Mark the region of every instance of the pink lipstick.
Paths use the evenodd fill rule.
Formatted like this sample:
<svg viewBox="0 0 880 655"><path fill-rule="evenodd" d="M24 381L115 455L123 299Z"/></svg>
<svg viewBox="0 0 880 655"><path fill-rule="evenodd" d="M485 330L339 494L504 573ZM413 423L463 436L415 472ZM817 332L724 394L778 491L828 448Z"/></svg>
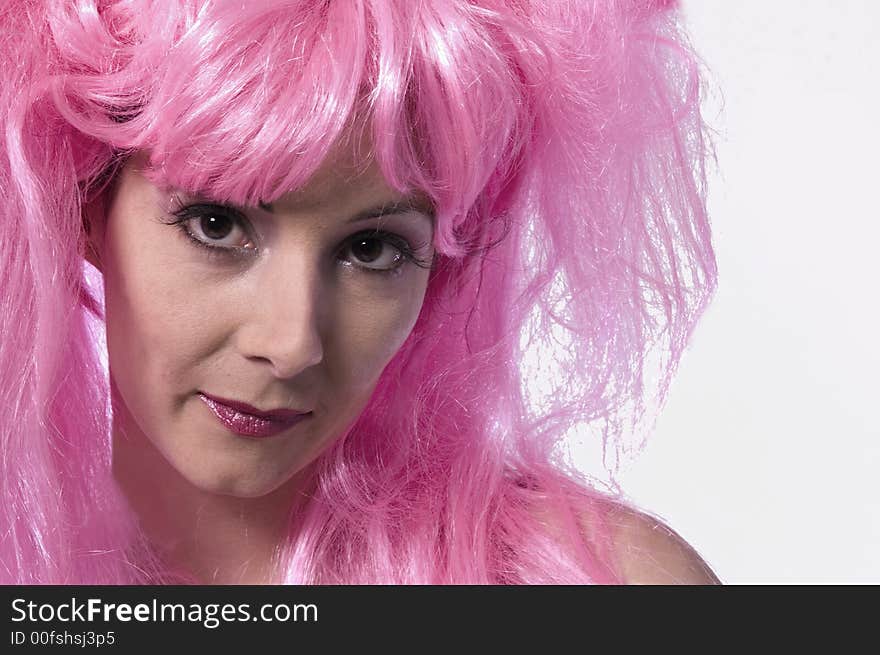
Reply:
<svg viewBox="0 0 880 655"><path fill-rule="evenodd" d="M252 437L266 437L275 435L288 429L302 420L309 417L312 413L285 409L262 411L240 402L211 396L200 392L198 395L213 413L224 427L241 436Z"/></svg>

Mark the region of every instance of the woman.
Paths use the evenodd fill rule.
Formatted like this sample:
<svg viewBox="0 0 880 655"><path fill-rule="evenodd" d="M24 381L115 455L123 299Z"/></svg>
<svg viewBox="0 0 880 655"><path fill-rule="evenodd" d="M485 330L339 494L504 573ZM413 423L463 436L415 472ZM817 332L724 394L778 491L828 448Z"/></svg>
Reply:
<svg viewBox="0 0 880 655"><path fill-rule="evenodd" d="M709 583L717 580L699 556L664 524L595 489L557 463L554 447L573 425L600 426L608 447L623 447L622 434L645 423L650 403L661 401L688 336L714 289L716 274L703 195L704 128L699 115L696 67L670 2L330 1L203 2L89 1L73 3L11 2L2 20L2 296L3 500L0 516L0 581L22 583L194 582L199 583ZM544 343L559 353L546 398L535 398L521 375L523 352ZM659 380L642 375L649 362L659 365Z"/></svg>

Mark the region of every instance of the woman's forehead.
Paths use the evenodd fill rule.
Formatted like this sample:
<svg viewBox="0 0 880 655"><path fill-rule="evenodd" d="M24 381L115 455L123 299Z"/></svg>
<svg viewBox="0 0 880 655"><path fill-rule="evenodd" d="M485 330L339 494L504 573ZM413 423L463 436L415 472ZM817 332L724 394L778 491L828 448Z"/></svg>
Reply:
<svg viewBox="0 0 880 655"><path fill-rule="evenodd" d="M361 158L351 153L348 149L340 148L330 154L303 187L285 193L271 202L262 201L261 206L272 211L293 213L301 211L319 211L324 208L341 206L353 208L371 207L387 204L406 206L430 215L432 211L431 204L423 194L417 192L408 194L402 193L391 187L374 158Z"/></svg>
<svg viewBox="0 0 880 655"><path fill-rule="evenodd" d="M348 148L337 147L333 149L314 173L300 189L291 190L270 201L262 201L278 210L294 206L300 208L309 208L329 203L346 203L361 196L381 197L385 198L398 195L388 184L373 157L358 157Z"/></svg>

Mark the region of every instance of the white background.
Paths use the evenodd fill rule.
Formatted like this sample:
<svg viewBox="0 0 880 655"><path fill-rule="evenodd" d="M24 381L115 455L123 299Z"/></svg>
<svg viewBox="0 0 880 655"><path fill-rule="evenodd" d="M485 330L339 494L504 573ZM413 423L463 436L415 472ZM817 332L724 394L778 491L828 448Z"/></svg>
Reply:
<svg viewBox="0 0 880 655"><path fill-rule="evenodd" d="M710 204L720 275L719 290L684 358L657 429L640 458L618 477L627 495L665 520L696 548L726 583L880 583L880 428L877 424L880 317L880 224L878 168L880 100L880 3L872 1L685 0L683 10L694 42L723 97L708 97L705 106L707 119L717 130L718 171L712 177Z"/></svg>

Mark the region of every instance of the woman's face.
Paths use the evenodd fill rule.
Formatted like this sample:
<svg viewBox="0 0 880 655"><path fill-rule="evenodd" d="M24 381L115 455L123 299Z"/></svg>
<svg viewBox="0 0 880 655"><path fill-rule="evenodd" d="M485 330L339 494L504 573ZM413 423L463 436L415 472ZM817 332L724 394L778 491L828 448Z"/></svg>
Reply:
<svg viewBox="0 0 880 655"><path fill-rule="evenodd" d="M154 185L140 172L147 158L138 155L123 168L107 212L103 243L96 247L104 276L108 350L111 378L127 415L124 431L138 430L185 479L204 491L253 498L276 489L317 457L321 450L347 430L362 411L382 371L410 333L422 306L430 270L409 260L408 251L424 266L431 260L433 227L428 208L389 189L375 165L358 174L352 161L329 160L306 187L271 204L252 208L223 206ZM261 418L217 403L218 399L243 403L259 410L297 410L308 414L296 423L275 416Z"/></svg>

